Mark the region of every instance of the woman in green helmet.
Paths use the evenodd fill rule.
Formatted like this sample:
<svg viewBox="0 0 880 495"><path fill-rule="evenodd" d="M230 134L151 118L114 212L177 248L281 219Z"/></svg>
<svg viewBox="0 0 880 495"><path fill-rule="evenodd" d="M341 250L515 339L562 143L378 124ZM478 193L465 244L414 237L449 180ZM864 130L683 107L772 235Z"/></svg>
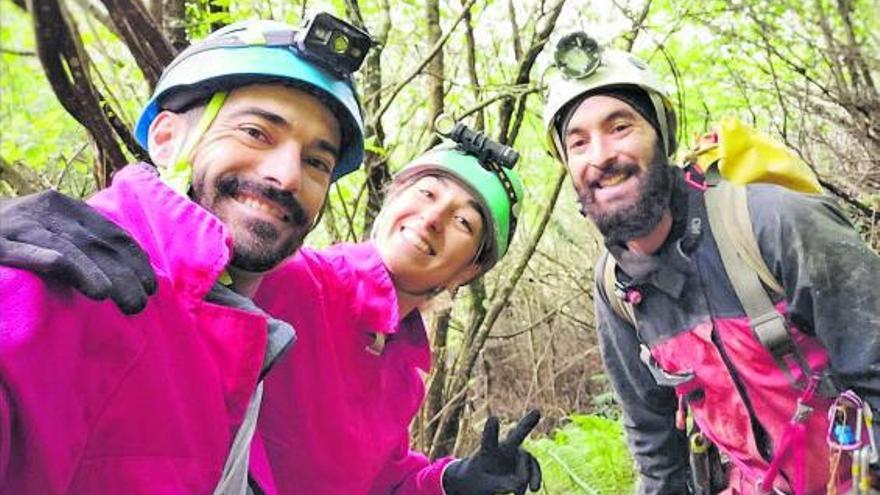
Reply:
<svg viewBox="0 0 880 495"><path fill-rule="evenodd" d="M467 459L443 458L431 464L424 455L409 450L408 427L426 394L422 374L429 371L431 354L419 308L439 292L468 283L491 268L506 252L515 227L515 203L522 199L522 187L517 173L508 168L489 170L474 156L451 145L442 145L411 162L394 177L368 243L337 245L318 252L303 248L293 260L266 277L254 301L272 315L293 324L299 340L265 380L265 396L253 456L268 456L272 476L281 494L489 494L540 488L540 469L535 459L518 446L538 420L537 413L529 414L499 447L497 440L497 420L489 419L481 450ZM496 174L504 172L508 190Z"/></svg>

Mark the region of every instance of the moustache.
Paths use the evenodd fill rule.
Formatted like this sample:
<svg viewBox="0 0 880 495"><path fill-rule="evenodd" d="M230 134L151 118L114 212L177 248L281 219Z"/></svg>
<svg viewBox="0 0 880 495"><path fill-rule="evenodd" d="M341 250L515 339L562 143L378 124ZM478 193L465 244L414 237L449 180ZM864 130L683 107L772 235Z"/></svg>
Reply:
<svg viewBox="0 0 880 495"><path fill-rule="evenodd" d="M286 222L298 227L308 226L309 220L308 215L292 193L284 190L267 185L243 180L238 177L233 176L220 178L217 183L217 190L220 195L232 198L245 194L259 197L274 204L284 212Z"/></svg>
<svg viewBox="0 0 880 495"><path fill-rule="evenodd" d="M641 173L641 169L638 164L631 162L627 163L613 162L601 168L598 176L587 182L583 190L578 191L578 201L581 205L581 215L587 216L586 208L594 202L593 190L597 189L601 189L600 183L607 178L620 175L632 176Z"/></svg>
<svg viewBox="0 0 880 495"><path fill-rule="evenodd" d="M593 190L603 188L599 184L605 179L619 175L625 175L629 176L638 174L642 171L638 164L634 163L621 163L615 162L598 169L600 171L599 175L586 183L582 191L578 191L578 201L583 205L590 205L593 201Z"/></svg>

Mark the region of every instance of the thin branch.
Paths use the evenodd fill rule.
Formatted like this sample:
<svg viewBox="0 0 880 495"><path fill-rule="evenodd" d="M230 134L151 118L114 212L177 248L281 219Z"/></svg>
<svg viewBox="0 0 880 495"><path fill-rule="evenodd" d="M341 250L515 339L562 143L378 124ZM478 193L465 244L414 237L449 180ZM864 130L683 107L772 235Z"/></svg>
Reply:
<svg viewBox="0 0 880 495"><path fill-rule="evenodd" d="M33 57L37 56L36 52L30 51L19 50L11 49L0 47L0 53L18 56Z"/></svg>
<svg viewBox="0 0 880 495"><path fill-rule="evenodd" d="M857 209L863 214L869 218L874 219L880 218L880 211L870 207L858 200L838 186L824 179L818 178L821 185L830 191L836 196Z"/></svg>
<svg viewBox="0 0 880 495"><path fill-rule="evenodd" d="M18 162L11 164L6 161L4 157L0 156L0 180L8 183L17 194L22 195L28 194L51 188L51 185L41 176L32 169Z"/></svg>
<svg viewBox="0 0 880 495"><path fill-rule="evenodd" d="M561 312L563 308L575 300L584 297L580 292L578 292L555 307L551 310L546 312L542 317L528 325L523 329L511 333L500 335L491 335L486 338L492 340L503 340L510 339L529 332L540 325L552 319L557 314Z"/></svg>
<svg viewBox="0 0 880 495"><path fill-rule="evenodd" d="M468 0L461 12L453 24L449 29L438 41L432 48L428 55L406 76L396 84L391 93L382 106L371 119L371 123L374 125L379 122L384 114L388 109L393 101L403 88L423 70L433 58L443 47L451 34L462 20L465 14L477 0Z"/></svg>

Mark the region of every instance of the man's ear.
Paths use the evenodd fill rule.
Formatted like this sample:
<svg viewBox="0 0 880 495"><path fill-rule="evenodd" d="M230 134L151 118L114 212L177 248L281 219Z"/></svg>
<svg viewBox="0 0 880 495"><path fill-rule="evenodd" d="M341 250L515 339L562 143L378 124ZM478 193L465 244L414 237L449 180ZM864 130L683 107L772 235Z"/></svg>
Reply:
<svg viewBox="0 0 880 495"><path fill-rule="evenodd" d="M188 119L183 115L165 110L159 113L150 126L148 133L148 148L150 157L153 163L159 167L171 166L185 143L188 132Z"/></svg>

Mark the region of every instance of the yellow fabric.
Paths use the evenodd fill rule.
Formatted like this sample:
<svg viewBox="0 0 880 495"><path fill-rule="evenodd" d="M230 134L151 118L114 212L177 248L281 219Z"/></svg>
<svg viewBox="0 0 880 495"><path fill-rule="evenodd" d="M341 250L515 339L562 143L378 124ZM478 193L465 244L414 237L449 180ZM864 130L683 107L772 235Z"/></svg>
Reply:
<svg viewBox="0 0 880 495"><path fill-rule="evenodd" d="M233 285L233 281L231 277L231 275L227 272L229 271L224 270L220 275L218 278L218 282L223 285L228 287Z"/></svg>
<svg viewBox="0 0 880 495"><path fill-rule="evenodd" d="M732 183L741 185L752 183L774 183L800 192L813 193L822 193L823 191L814 172L801 160L782 144L762 134L734 117L725 117L719 125L715 135L699 137L690 158L696 161L702 170L707 171L717 162L717 169L721 176Z"/></svg>

